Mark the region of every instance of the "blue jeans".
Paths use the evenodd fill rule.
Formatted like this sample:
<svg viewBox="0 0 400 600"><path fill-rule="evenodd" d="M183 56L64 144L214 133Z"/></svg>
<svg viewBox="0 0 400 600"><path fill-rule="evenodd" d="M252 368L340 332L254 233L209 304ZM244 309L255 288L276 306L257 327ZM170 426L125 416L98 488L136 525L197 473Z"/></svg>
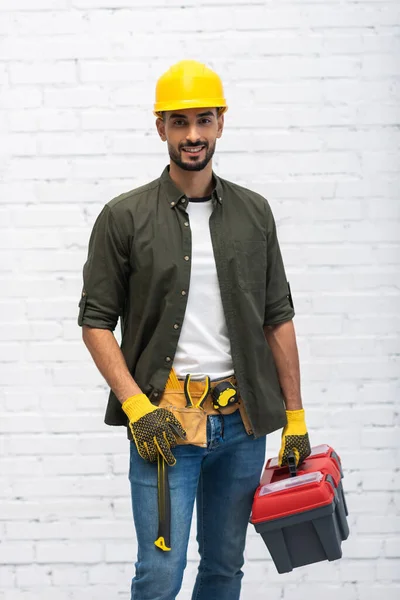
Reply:
<svg viewBox="0 0 400 600"><path fill-rule="evenodd" d="M255 439L246 433L238 410L230 415L212 415L207 418L207 448L190 445L179 445L173 450L177 463L168 470L171 495L171 551L163 552L154 545L158 529L157 484L157 465L144 461L138 454L135 444L130 442L130 478L133 512L138 544L138 553L135 576L132 581L131 600L174 600L180 591L184 571L193 510L195 499L197 503L197 538L200 556L199 568L191 600L238 600L240 595L245 539L254 493L258 485L265 457L265 437Z"/></svg>

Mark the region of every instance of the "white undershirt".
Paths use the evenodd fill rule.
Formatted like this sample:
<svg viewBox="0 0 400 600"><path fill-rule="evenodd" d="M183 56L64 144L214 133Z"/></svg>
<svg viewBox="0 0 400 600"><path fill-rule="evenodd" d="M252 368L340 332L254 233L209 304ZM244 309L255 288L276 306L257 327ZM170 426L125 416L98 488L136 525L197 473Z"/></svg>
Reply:
<svg viewBox="0 0 400 600"><path fill-rule="evenodd" d="M212 200L194 202L189 201L187 211L189 215L192 239L191 266L191 272L187 306L173 365L178 377L183 377L190 372L192 380L201 380L207 375L213 380L230 376L234 372L232 363L230 343L225 318L223 311L209 227L209 219L212 212Z"/></svg>

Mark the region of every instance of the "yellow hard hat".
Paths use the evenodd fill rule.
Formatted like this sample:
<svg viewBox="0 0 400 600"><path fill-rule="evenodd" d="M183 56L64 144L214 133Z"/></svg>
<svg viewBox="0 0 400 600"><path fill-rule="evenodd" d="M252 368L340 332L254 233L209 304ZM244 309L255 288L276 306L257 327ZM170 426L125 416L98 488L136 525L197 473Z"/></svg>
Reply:
<svg viewBox="0 0 400 600"><path fill-rule="evenodd" d="M156 86L156 99L154 107L154 115L161 117L163 111L195 108L199 108L203 107L208 108L214 107L219 109L219 115L227 110L227 106L221 80L219 76L205 65L199 62L192 60L183 60L170 67L158 80Z"/></svg>

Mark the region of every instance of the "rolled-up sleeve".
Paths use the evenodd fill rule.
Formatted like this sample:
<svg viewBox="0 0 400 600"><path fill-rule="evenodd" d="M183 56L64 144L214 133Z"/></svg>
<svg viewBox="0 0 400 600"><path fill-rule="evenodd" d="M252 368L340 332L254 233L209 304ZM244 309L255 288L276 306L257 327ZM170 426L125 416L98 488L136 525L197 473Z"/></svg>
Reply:
<svg viewBox="0 0 400 600"><path fill-rule="evenodd" d="M122 239L110 207L106 205L99 215L95 223L90 237L87 260L83 268L83 288L79 306L78 326L86 325L96 328L114 330L125 305L129 273L129 253L127 240Z"/></svg>
<svg viewBox="0 0 400 600"><path fill-rule="evenodd" d="M295 313L289 285L286 276L282 257L278 241L275 221L271 209L266 201L267 219L267 275L264 326L270 325L274 325L288 321L293 318Z"/></svg>

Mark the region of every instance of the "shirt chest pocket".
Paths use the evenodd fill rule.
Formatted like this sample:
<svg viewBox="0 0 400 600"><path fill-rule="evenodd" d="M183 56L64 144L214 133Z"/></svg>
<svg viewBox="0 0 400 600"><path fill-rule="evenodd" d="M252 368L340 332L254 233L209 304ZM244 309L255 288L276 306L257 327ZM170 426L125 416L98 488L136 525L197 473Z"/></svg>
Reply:
<svg viewBox="0 0 400 600"><path fill-rule="evenodd" d="M253 291L265 289L266 283L266 270L267 266L266 247L266 241L262 240L258 241L250 240L234 240L235 257L237 266L238 282L240 287L244 290Z"/></svg>

